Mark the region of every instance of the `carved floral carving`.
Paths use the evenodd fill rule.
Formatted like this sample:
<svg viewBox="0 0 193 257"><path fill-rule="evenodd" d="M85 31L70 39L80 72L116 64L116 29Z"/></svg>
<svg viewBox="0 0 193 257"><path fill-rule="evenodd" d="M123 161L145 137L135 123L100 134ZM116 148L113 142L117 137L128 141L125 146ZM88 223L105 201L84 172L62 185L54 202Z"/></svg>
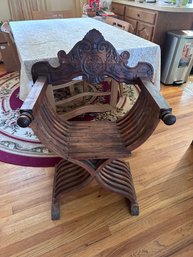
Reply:
<svg viewBox="0 0 193 257"><path fill-rule="evenodd" d="M119 55L116 50L111 43L105 40L101 33L98 30L94 29L88 32L85 37L74 46L71 51L67 54L62 50L58 52L58 57L60 65L56 68L52 67L48 62L39 62L34 64L32 68L32 75L34 82L38 76L47 76L49 83L55 84L64 83L69 81L75 77L81 76L91 84L95 84L99 83L104 80L105 77L109 76L120 82L125 82L127 83L132 82L138 77L152 79L153 73L153 67L148 63L143 62L139 62L137 66L132 68L127 65L130 54L126 50ZM63 71L61 76L61 70Z"/></svg>

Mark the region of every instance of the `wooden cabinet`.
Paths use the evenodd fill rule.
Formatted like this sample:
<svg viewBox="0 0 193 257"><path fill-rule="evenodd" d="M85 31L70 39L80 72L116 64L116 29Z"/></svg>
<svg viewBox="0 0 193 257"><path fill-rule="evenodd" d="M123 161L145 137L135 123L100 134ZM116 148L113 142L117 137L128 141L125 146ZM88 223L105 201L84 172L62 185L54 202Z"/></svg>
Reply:
<svg viewBox="0 0 193 257"><path fill-rule="evenodd" d="M125 20L132 24L133 30L133 32L130 30L129 32L133 33L139 36L146 39L151 41L153 36L155 21L156 23L157 12L149 11L144 9L127 6L126 5L125 14Z"/></svg>
<svg viewBox="0 0 193 257"><path fill-rule="evenodd" d="M152 41L153 34L154 30L154 26L148 24L143 22L138 22L136 33L136 35L137 35L145 39Z"/></svg>
<svg viewBox="0 0 193 257"><path fill-rule="evenodd" d="M129 31L129 32L151 41L153 36L155 21L156 23L157 12L147 10L139 8L128 6L124 6L126 5L116 3L112 3L112 10L117 16L117 18L124 20L130 23L131 25Z"/></svg>
<svg viewBox="0 0 193 257"><path fill-rule="evenodd" d="M116 14L117 18L124 20L125 14L125 10L126 6L122 4L114 3L112 3L112 12L114 12Z"/></svg>
<svg viewBox="0 0 193 257"><path fill-rule="evenodd" d="M131 24L129 32L130 32L153 42L160 45L163 54L164 51L164 44L166 32L172 30L193 30L193 12L188 11L184 10L185 11L179 11L179 8L171 7L171 11L167 9L167 10L155 4L153 8L149 9L144 5L137 2L128 2L124 1L123 0L124 4L118 3L116 1L112 3L112 8L113 12L118 15L118 18L122 19L129 22Z"/></svg>
<svg viewBox="0 0 193 257"><path fill-rule="evenodd" d="M131 26L130 25L129 32L135 34L136 34L137 30L137 20L135 20L127 17L126 16L125 21L129 22Z"/></svg>
<svg viewBox="0 0 193 257"><path fill-rule="evenodd" d="M143 9L134 7L126 6L125 16L128 17L141 21L148 22L146 23L154 24L155 22L156 16L156 12L150 11Z"/></svg>

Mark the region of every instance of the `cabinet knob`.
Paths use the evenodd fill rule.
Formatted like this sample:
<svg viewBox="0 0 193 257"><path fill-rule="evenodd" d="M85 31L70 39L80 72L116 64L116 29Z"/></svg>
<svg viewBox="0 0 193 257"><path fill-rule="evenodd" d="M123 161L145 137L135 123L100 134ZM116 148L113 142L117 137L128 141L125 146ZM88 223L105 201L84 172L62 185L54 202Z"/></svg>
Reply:
<svg viewBox="0 0 193 257"><path fill-rule="evenodd" d="M137 16L140 17L140 14L138 12Z"/></svg>

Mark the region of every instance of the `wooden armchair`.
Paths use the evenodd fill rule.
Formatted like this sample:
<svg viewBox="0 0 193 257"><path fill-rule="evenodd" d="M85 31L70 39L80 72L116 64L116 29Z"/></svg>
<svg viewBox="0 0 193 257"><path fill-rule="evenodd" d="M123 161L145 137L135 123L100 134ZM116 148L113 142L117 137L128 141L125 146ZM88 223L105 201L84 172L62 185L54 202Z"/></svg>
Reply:
<svg viewBox="0 0 193 257"><path fill-rule="evenodd" d="M119 55L111 44L105 40L100 32L94 29L87 33L83 40L79 41L67 55L64 51L59 51L58 56L60 65L55 68L45 61L35 63L32 68L32 76L35 84L21 108L18 120L19 126L24 127L30 126L44 145L62 158L56 168L53 188L52 207L52 220L59 219L60 215L59 205L59 201L62 194L74 189L77 189L89 183L94 177L100 185L129 199L130 203L131 215L139 215L139 209L130 169L123 159L130 156L131 152L145 142L155 129L161 118L167 126L175 123L175 117L171 113L171 109L163 98L155 88L151 81L153 73L152 65L145 63L138 63L137 67L131 68L127 66L129 55L126 51ZM119 83L125 82L126 84L131 83L138 88L139 96L133 107L127 112L125 116L114 122L105 120L101 121L87 121L67 120L57 114L55 109L55 105L53 99L52 88L61 83L67 83L78 76L82 76L83 80L94 85L101 82L107 77ZM87 103L83 106L84 112L89 112L93 110L93 106ZM101 107L96 105L94 107L101 111ZM112 84L112 90L117 90Z"/></svg>

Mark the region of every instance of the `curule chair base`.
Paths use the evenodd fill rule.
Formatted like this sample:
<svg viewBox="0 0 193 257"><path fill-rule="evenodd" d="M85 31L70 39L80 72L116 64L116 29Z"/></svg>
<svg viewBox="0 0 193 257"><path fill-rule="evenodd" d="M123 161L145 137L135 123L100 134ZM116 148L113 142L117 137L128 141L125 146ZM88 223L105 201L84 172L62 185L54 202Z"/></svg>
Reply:
<svg viewBox="0 0 193 257"><path fill-rule="evenodd" d="M86 185L94 179L102 186L106 189L119 194L127 198L130 202L130 211L131 215L135 216L139 215L139 207L137 201L135 190L133 183L132 177L129 166L122 160L93 160L79 161L71 159L70 161L65 160L61 160L56 167L54 179L52 201L52 207L51 212L52 220L56 220L60 219L60 200L63 194L76 189L76 190Z"/></svg>

